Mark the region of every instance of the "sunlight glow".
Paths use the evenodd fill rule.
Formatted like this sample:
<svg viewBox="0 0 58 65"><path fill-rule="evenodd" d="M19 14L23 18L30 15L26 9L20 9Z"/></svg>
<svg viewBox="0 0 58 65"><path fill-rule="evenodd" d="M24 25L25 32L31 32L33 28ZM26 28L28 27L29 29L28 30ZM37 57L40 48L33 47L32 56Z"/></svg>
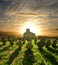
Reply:
<svg viewBox="0 0 58 65"><path fill-rule="evenodd" d="M36 36L41 34L41 29L33 22L35 21L29 21L25 22L21 28L21 31L20 31L22 35L25 31L26 33L26 29L29 28L31 32L35 33L36 35Z"/></svg>

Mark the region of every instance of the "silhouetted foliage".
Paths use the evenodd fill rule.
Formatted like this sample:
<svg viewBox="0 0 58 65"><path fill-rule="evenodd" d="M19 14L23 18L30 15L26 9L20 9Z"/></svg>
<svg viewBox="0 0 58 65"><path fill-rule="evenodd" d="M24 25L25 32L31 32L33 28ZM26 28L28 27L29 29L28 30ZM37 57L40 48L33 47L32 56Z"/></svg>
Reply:
<svg viewBox="0 0 58 65"><path fill-rule="evenodd" d="M49 47L51 44L50 38L49 41L48 39L45 45L47 47Z"/></svg>
<svg viewBox="0 0 58 65"><path fill-rule="evenodd" d="M56 48L57 40L54 40L52 44L52 47Z"/></svg>
<svg viewBox="0 0 58 65"><path fill-rule="evenodd" d="M23 61L23 65L34 65L32 64L36 61L34 61L34 57L33 53L31 49L27 49L27 51L25 51L25 53Z"/></svg>

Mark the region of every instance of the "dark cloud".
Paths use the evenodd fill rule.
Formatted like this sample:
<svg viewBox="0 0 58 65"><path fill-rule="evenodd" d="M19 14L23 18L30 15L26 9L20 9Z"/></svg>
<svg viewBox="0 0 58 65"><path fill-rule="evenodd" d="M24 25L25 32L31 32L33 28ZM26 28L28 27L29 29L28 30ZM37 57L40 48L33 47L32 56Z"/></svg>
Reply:
<svg viewBox="0 0 58 65"><path fill-rule="evenodd" d="M0 20L3 20L1 19L5 20L6 16L5 17L5 13L7 9L12 3L12 1L10 0L0 0Z"/></svg>
<svg viewBox="0 0 58 65"><path fill-rule="evenodd" d="M58 27L57 29L54 29L58 31Z"/></svg>
<svg viewBox="0 0 58 65"><path fill-rule="evenodd" d="M9 7L10 4L11 6L12 1L10 0L8 1L4 0L0 0L0 7L3 11L4 10L8 7Z"/></svg>
<svg viewBox="0 0 58 65"><path fill-rule="evenodd" d="M48 6L49 9L58 9L58 2L56 2Z"/></svg>

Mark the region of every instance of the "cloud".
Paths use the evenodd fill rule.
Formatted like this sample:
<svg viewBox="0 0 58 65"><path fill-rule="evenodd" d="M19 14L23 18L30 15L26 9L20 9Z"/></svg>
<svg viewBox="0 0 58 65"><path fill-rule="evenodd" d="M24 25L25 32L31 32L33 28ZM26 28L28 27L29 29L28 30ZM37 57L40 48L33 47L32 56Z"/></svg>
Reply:
<svg viewBox="0 0 58 65"><path fill-rule="evenodd" d="M23 23L28 22L29 19L36 20L38 21L33 22L39 26L37 27L41 26L39 27L46 28L47 31L48 27L50 30L50 28L54 29L56 27L57 29L58 25L57 27L58 23L58 1L56 0L0 0L0 29L2 29L2 28L6 30L6 29L15 30L13 29L17 29L19 28L18 27L23 25ZM15 28L16 26L17 28Z"/></svg>

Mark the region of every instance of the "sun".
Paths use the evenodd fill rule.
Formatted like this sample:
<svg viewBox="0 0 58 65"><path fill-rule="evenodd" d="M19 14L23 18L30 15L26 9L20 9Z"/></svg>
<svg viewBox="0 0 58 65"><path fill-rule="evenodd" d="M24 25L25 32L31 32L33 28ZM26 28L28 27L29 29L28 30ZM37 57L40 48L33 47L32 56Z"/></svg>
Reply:
<svg viewBox="0 0 58 65"><path fill-rule="evenodd" d="M30 31L36 34L36 36L41 34L41 29L33 22L35 21L28 21L24 23L21 27L20 33L23 34L25 31L26 33L26 30L27 28L31 30Z"/></svg>

